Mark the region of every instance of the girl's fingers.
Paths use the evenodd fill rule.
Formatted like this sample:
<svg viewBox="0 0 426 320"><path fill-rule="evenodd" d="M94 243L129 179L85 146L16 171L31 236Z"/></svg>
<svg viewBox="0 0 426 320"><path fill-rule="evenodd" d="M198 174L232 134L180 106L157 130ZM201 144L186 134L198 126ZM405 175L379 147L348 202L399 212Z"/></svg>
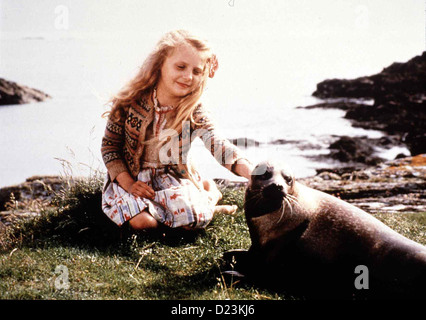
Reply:
<svg viewBox="0 0 426 320"><path fill-rule="evenodd" d="M141 181L138 181L136 182L137 186L138 186L143 189L146 190L151 193L154 194L154 190L148 185L145 183Z"/></svg>
<svg viewBox="0 0 426 320"><path fill-rule="evenodd" d="M140 181L139 181L137 182L136 182L134 187L133 190L133 195L140 197L145 198L151 199L155 197L155 193L153 189L146 184Z"/></svg>
<svg viewBox="0 0 426 320"><path fill-rule="evenodd" d="M155 194L150 192L146 190L144 190L145 198L153 199L155 196Z"/></svg>

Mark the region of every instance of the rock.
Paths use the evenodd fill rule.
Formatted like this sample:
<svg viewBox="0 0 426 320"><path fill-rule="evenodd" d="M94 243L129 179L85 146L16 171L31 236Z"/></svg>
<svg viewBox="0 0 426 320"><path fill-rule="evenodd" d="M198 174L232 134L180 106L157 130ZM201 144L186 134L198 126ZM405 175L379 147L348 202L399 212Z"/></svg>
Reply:
<svg viewBox="0 0 426 320"><path fill-rule="evenodd" d="M404 63L394 63L388 67L383 69L380 73L370 76L362 77L351 80L345 79L330 79L317 84L317 90L312 94L321 99L332 98L372 98L376 99L389 93L400 92L411 96L426 92L426 51L419 55Z"/></svg>
<svg viewBox="0 0 426 320"><path fill-rule="evenodd" d="M404 140L407 145L408 148L413 155L417 155L425 152L426 148L426 133L415 132L411 132L406 135L406 136Z"/></svg>
<svg viewBox="0 0 426 320"><path fill-rule="evenodd" d="M43 101L51 97L47 94L42 92L42 91L18 84L17 83L0 78L0 105L6 105L23 104Z"/></svg>
<svg viewBox="0 0 426 320"><path fill-rule="evenodd" d="M394 63L377 74L350 80L346 79L336 79L326 80L318 84L314 96L324 99L337 98L351 98L374 99L374 104L370 105L342 102L334 102L318 104L317 107L328 108L338 108L346 111L345 118L352 120L354 126L361 127L367 129L381 130L392 135L398 135L413 155L421 154L426 152L426 134L424 129L426 125L426 51L404 63Z"/></svg>
<svg viewBox="0 0 426 320"><path fill-rule="evenodd" d="M414 157L407 157L382 163L378 166L374 166L363 169L358 169L351 171L352 168L341 168L336 171L343 179L328 179L325 180L319 177L325 175L326 169L321 170L317 176L298 179L300 182L311 187L338 197L359 207L371 213L380 212L426 212L426 155L422 154Z"/></svg>
<svg viewBox="0 0 426 320"><path fill-rule="evenodd" d="M270 142L268 142L272 145L277 145L294 144L301 142L296 140L281 139L277 139L275 140L274 140Z"/></svg>
<svg viewBox="0 0 426 320"><path fill-rule="evenodd" d="M343 136L329 146L331 150L330 154L331 158L338 160L342 162L357 162L366 164L370 165L374 165L379 163L384 159L374 156L375 150L373 146L369 143L369 139L365 137L353 137Z"/></svg>
<svg viewBox="0 0 426 320"><path fill-rule="evenodd" d="M58 176L34 176L29 178L23 183L16 185L12 186L4 187L0 189L0 211L6 210L7 203L11 201L11 195L13 194L14 201L24 202L28 202L32 200L37 199L49 200L53 198L54 192L58 192L62 188L64 184L63 180Z"/></svg>
<svg viewBox="0 0 426 320"><path fill-rule="evenodd" d="M313 94L313 96L324 99L329 98L343 97L360 98L373 98L374 81L369 79L368 77L362 77L354 80L340 79L334 79L326 80L322 82L317 84L317 90Z"/></svg>
<svg viewBox="0 0 426 320"><path fill-rule="evenodd" d="M348 99L345 99L341 101L330 102L330 101L313 105L302 107L298 107L296 108L311 109L319 109L317 108L326 109L338 109L346 111L356 108L360 106L368 106L368 105L355 102L347 101L346 100Z"/></svg>
<svg viewBox="0 0 426 320"><path fill-rule="evenodd" d="M330 172L325 172L327 171L323 172L318 175L321 179L326 180L340 180L342 179L338 174Z"/></svg>
<svg viewBox="0 0 426 320"><path fill-rule="evenodd" d="M259 146L261 143L258 141L252 139L246 138L235 138L233 139L229 139L230 142L239 147L248 148L248 147Z"/></svg>

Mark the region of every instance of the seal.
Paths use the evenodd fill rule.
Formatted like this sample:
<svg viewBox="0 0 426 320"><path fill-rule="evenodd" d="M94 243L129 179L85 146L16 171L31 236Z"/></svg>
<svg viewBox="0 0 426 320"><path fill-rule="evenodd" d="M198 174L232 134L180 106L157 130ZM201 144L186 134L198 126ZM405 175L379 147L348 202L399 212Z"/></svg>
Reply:
<svg viewBox="0 0 426 320"><path fill-rule="evenodd" d="M260 163L254 169L245 193L245 214L251 240L251 246L248 252L229 252L228 255L235 255L236 260L240 262L238 271L258 283L311 297L326 297L349 298L357 297L376 298L426 298L426 247L401 235L368 213L340 199L297 182L289 169L280 164L268 161Z"/></svg>

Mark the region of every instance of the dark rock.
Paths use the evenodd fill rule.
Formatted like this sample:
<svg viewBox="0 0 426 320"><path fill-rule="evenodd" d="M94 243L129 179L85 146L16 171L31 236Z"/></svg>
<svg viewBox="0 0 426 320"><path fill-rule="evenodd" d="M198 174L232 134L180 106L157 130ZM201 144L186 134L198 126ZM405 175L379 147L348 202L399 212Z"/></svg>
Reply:
<svg viewBox="0 0 426 320"><path fill-rule="evenodd" d="M271 140L270 144L275 145L294 144L300 142L296 140L281 139L277 139L272 141Z"/></svg>
<svg viewBox="0 0 426 320"><path fill-rule="evenodd" d="M377 166L370 166L362 168L347 167L334 169L321 169L316 176L298 179L302 183L311 187L336 196L361 208L371 213L382 212L426 212L426 184L425 180L426 174L426 154L413 157L406 157L395 160L384 162ZM326 172L332 172L337 174L343 179L330 179Z"/></svg>
<svg viewBox="0 0 426 320"><path fill-rule="evenodd" d="M400 153L394 158L397 159L401 159L406 157L406 155L402 153Z"/></svg>
<svg viewBox="0 0 426 320"><path fill-rule="evenodd" d="M255 146L259 146L261 144L260 142L253 139L247 138L232 138L234 139L229 139L230 142L239 147L243 147L246 148Z"/></svg>
<svg viewBox="0 0 426 320"><path fill-rule="evenodd" d="M421 56L417 56L405 63L394 63L388 67L383 69L380 73L370 76L362 77L351 80L345 79L336 79L326 80L316 85L317 89L312 95L323 99L328 98L350 97L355 98L372 98L376 99L381 96L385 96L388 93L402 92L409 95L414 95L426 91L426 52L423 52Z"/></svg>
<svg viewBox="0 0 426 320"><path fill-rule="evenodd" d="M326 80L322 82L317 84L317 90L313 94L313 96L324 99L329 98L343 97L362 98L373 98L373 93L374 81L369 79L368 77L362 77L354 80L340 79L334 79Z"/></svg>
<svg viewBox="0 0 426 320"><path fill-rule="evenodd" d="M331 168L322 168L316 169L317 175L318 176L325 172L330 172L336 174L340 176L344 176L344 175L353 173L354 171L361 170L361 168L356 166L344 166L346 167L335 168L329 169Z"/></svg>
<svg viewBox="0 0 426 320"><path fill-rule="evenodd" d="M420 154L425 152L426 146L426 133L416 132L420 130L420 128L415 132L411 132L407 134L404 140L408 147L411 153L415 155ZM425 130L425 127L423 127L423 130Z"/></svg>
<svg viewBox="0 0 426 320"><path fill-rule="evenodd" d="M331 150L330 156L334 159L338 160L342 162L357 162L364 163L370 165L374 165L379 163L384 159L374 156L375 150L369 141L368 137L353 137L343 136L329 146Z"/></svg>
<svg viewBox="0 0 426 320"><path fill-rule="evenodd" d="M338 109L346 111L351 110L355 108L357 108L361 106L368 106L368 105L360 103L348 101L336 101L332 102L328 101L330 102L321 103L313 105L303 107L299 107L297 108L310 109L316 109L320 108L325 109Z"/></svg>
<svg viewBox="0 0 426 320"><path fill-rule="evenodd" d="M24 202L29 201L36 199L50 200L54 197L54 193L59 191L63 187L64 183L60 177L56 176L34 176L29 178L23 183L16 185L12 186L4 187L0 189L0 211L6 210L7 205L11 200L12 193L14 201Z"/></svg>
<svg viewBox="0 0 426 320"><path fill-rule="evenodd" d="M369 129L381 130L389 134L398 135L400 140L406 144L412 155L426 153L426 136L425 132L426 122L426 51L405 63L394 63L377 74L352 80L338 79L325 80L317 85L317 89L312 95L323 99L336 98L355 98L374 99L374 104L370 105L351 103L327 103L317 105L323 108L338 108L346 111L345 118L352 120L354 126Z"/></svg>
<svg viewBox="0 0 426 320"><path fill-rule="evenodd" d="M0 105L6 105L23 104L43 101L51 97L47 94L42 92L42 91L25 86L17 84L17 83L0 78Z"/></svg>

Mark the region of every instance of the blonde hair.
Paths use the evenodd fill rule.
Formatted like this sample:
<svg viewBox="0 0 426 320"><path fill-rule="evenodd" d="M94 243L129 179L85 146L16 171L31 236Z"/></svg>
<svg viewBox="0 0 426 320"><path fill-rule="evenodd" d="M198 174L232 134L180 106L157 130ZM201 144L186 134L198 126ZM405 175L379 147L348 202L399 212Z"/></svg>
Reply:
<svg viewBox="0 0 426 320"><path fill-rule="evenodd" d="M108 102L112 104L111 110L103 115L109 115L113 120L117 120L124 116L132 102L146 98L151 97L153 91L160 79L161 75L161 69L166 58L170 56L177 47L185 44L189 44L207 57L202 76L199 86L186 96L182 98L176 107L177 111L176 117L169 127L179 133L182 131L182 122L189 120L194 121L193 112L199 101L204 90L209 72L210 65L212 62L212 56L211 49L206 41L192 34L185 30L177 30L166 33L159 41L154 49L145 60L136 76L132 79Z"/></svg>

